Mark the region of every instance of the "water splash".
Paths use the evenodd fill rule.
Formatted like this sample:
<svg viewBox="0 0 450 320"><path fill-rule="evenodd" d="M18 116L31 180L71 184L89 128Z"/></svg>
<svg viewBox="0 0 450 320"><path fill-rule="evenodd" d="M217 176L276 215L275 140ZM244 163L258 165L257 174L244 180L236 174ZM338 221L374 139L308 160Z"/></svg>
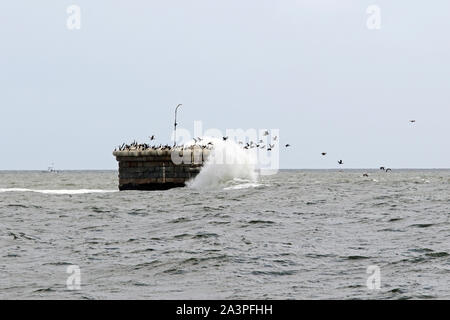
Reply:
<svg viewBox="0 0 450 320"><path fill-rule="evenodd" d="M187 183L187 186L196 189L225 188L235 187L239 185L255 186L258 180L258 175L256 170L257 164L257 158L255 150L251 149L247 150L235 142L230 140L224 141L221 139L209 137L204 137L201 142L202 144L213 143L213 147L211 153L200 172L195 178Z"/></svg>

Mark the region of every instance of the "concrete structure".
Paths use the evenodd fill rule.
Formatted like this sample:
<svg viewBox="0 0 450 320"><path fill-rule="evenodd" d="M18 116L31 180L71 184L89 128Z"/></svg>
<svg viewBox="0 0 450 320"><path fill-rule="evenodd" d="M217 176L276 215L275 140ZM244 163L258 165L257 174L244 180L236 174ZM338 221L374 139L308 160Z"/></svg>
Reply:
<svg viewBox="0 0 450 320"><path fill-rule="evenodd" d="M113 154L118 162L119 166L119 190L164 190L176 187L183 187L187 181L195 177L199 172L204 162L209 155L210 150L196 146L194 147L169 149L165 148L138 150L113 151Z"/></svg>

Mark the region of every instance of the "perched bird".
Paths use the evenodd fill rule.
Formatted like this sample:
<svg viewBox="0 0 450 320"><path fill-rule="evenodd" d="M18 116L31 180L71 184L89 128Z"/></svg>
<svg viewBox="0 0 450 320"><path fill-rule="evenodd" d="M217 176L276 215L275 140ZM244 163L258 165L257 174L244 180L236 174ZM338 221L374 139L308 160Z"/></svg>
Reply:
<svg viewBox="0 0 450 320"><path fill-rule="evenodd" d="M339 160L338 163L338 164L342 165L343 164L343 160Z"/></svg>
<svg viewBox="0 0 450 320"><path fill-rule="evenodd" d="M328 153L325 152L322 152L321 155L324 156Z"/></svg>

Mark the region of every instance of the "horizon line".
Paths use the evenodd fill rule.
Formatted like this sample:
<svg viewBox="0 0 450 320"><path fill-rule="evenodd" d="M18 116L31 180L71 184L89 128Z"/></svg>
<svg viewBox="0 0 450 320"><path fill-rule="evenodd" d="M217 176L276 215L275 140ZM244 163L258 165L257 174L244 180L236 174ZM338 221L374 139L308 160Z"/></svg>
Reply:
<svg viewBox="0 0 450 320"><path fill-rule="evenodd" d="M341 168L335 167L333 168L290 168L268 169L265 170L269 170L300 170L376 170L380 171L380 168L366 167ZM450 170L450 167L387 167L393 170ZM118 167L117 169L56 169L54 170L59 172L64 171L118 171ZM28 171L31 172L47 172L52 173L47 170L43 169L0 169L0 172Z"/></svg>

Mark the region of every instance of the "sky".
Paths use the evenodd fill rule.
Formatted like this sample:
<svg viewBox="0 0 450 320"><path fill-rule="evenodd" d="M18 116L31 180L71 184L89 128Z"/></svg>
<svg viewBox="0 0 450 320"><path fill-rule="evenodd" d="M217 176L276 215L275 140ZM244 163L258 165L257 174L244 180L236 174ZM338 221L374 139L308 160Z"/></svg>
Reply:
<svg viewBox="0 0 450 320"><path fill-rule="evenodd" d="M148 136L155 134L158 143L171 143L174 107L182 102L178 117L179 126L193 131L194 121L202 121L203 128L232 129L279 129L281 143L293 145L280 151L280 168L336 168L338 159L344 159L344 168L450 168L450 2L446 0L425 1L357 0L229 0L225 1L193 0L148 1L144 0L52 0L7 0L0 2L0 170L45 170L53 162L56 169L117 169L117 163L111 152L119 144L136 140L148 143ZM81 28L72 30L67 27L69 5L78 5L81 11ZM368 29L367 20L372 16L365 11L372 4L380 9L379 29Z"/></svg>

